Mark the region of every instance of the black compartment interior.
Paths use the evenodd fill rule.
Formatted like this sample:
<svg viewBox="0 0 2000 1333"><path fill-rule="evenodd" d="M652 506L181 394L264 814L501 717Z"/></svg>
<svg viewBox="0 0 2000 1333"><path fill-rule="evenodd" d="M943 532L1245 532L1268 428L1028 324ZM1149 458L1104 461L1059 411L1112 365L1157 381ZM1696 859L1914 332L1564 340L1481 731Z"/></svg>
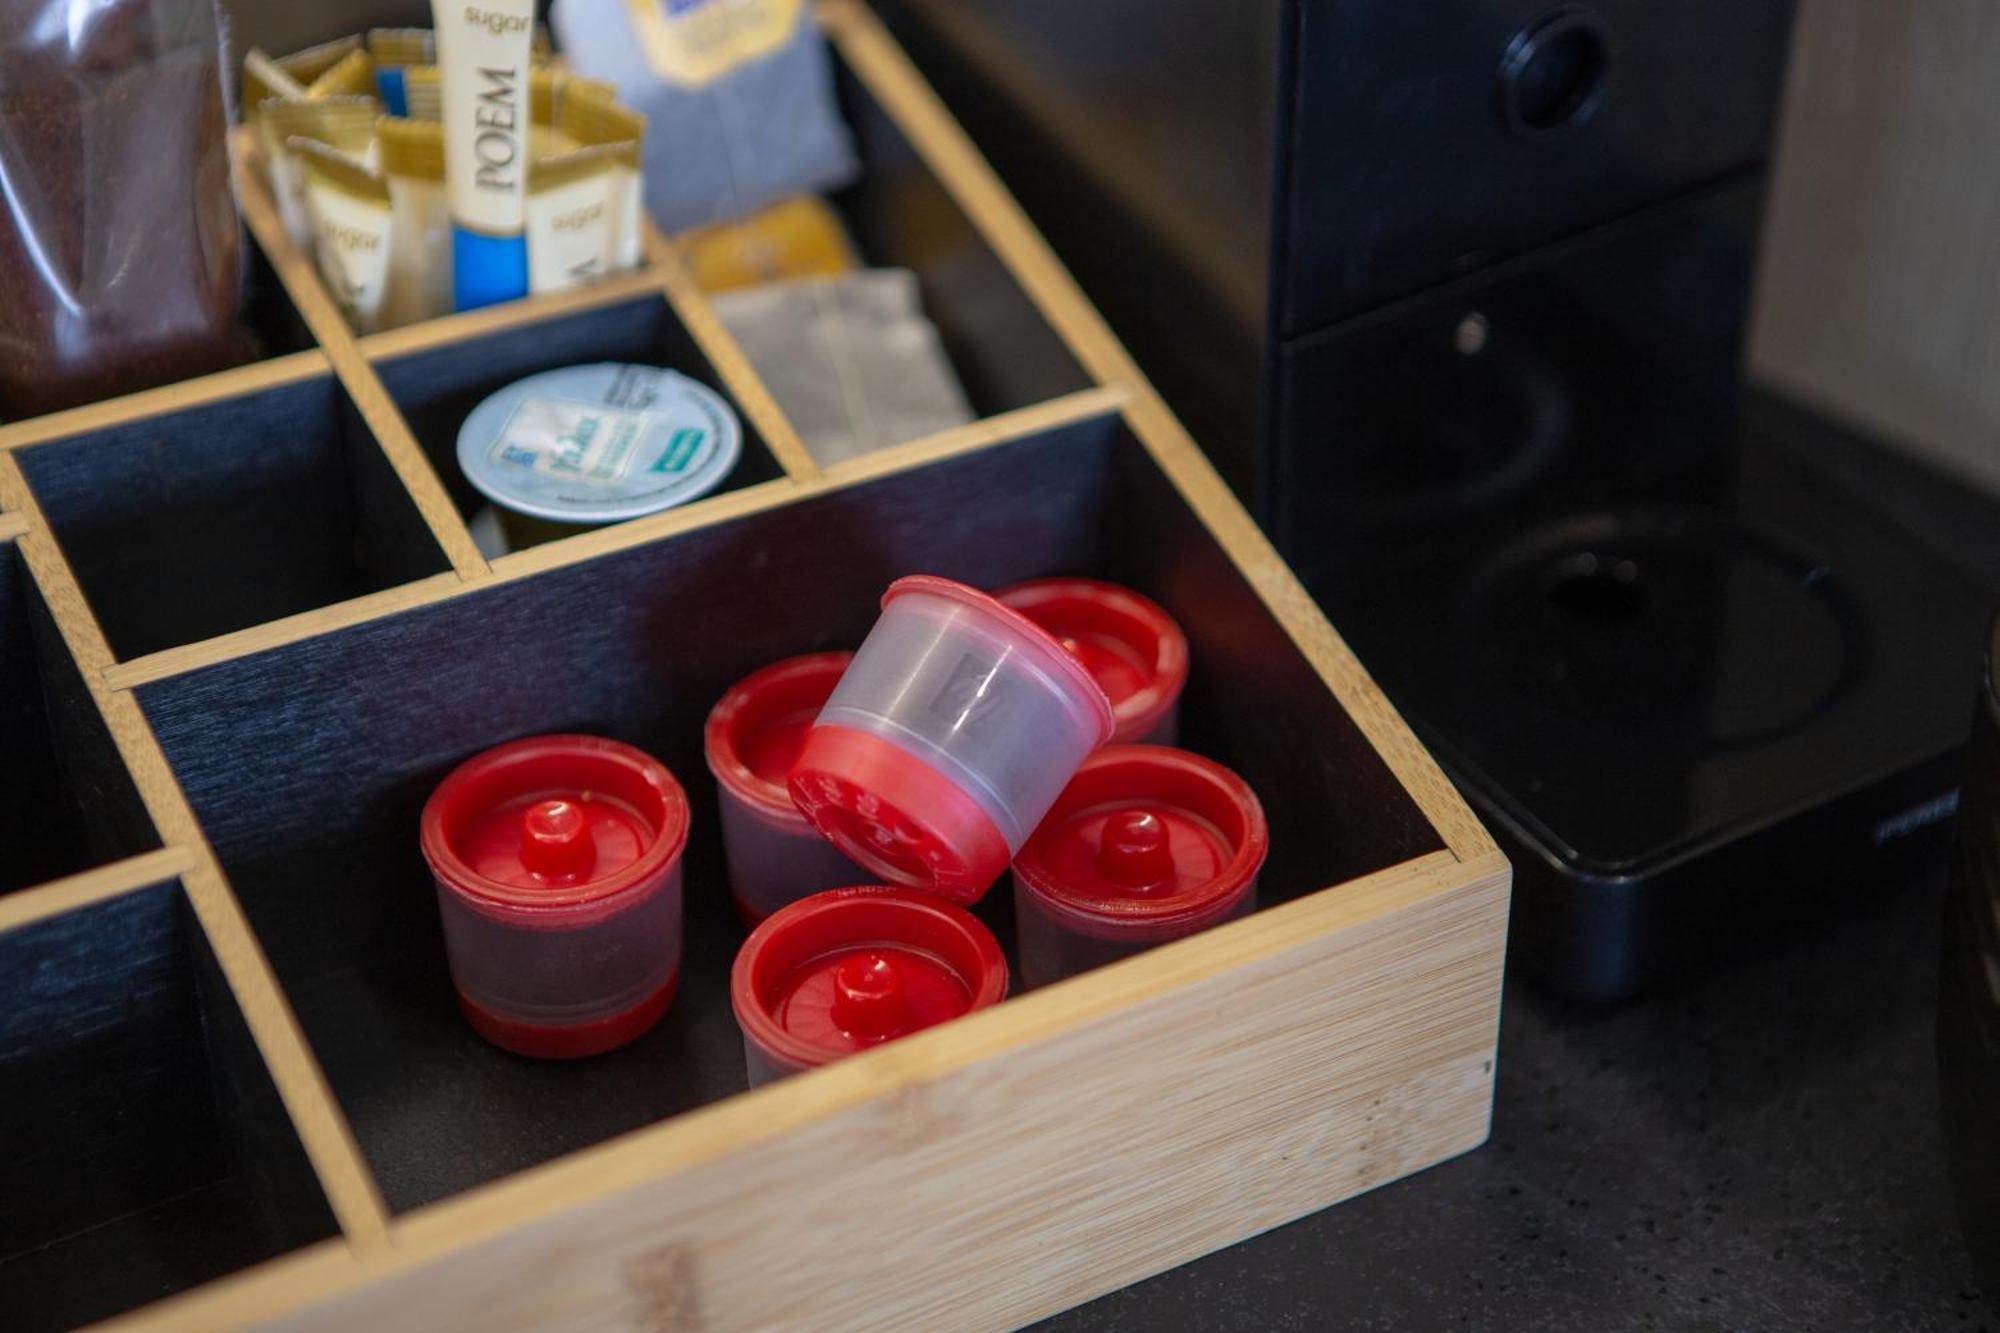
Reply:
<svg viewBox="0 0 2000 1333"><path fill-rule="evenodd" d="M109 1316L333 1235L336 1225L179 885L171 881L0 935L0 1142L6 1145L0 1216L0 1325L12 1331L67 1327Z"/></svg>
<svg viewBox="0 0 2000 1333"><path fill-rule="evenodd" d="M725 986L741 933L722 879L713 792L699 740L706 710L736 678L785 655L858 643L893 577L924 570L987 586L1053 573L1085 573L1121 580L1160 600L1188 630L1194 668L1183 710L1183 742L1237 768L1261 793L1271 821L1273 852L1261 880L1264 902L1280 901L1436 849L1435 836L1314 672L1118 418L1112 416L858 486L144 687L140 697L235 886L393 1208L408 1209L741 1090L744 1066ZM561 730L605 733L660 755L688 787L696 818L687 858L688 934L679 999L661 1027L625 1050L572 1066L532 1062L485 1045L457 1016L431 884L416 842L420 805L449 768L476 751L517 735ZM980 908L1008 942L1007 893L998 891Z"/></svg>
<svg viewBox="0 0 2000 1333"><path fill-rule="evenodd" d="M270 358L316 347L316 340L293 304L263 251L253 240L245 239L250 258L247 268L243 300L243 320L256 340L260 357Z"/></svg>
<svg viewBox="0 0 2000 1333"><path fill-rule="evenodd" d="M830 198L846 222L865 264L908 268L918 275L926 313L936 326L975 414L985 416L1026 406L1088 387L1091 381L1006 267L884 111L843 62L835 61L836 91L862 165L858 181Z"/></svg>
<svg viewBox="0 0 2000 1333"><path fill-rule="evenodd" d="M158 839L98 711L65 648L15 543L0 541L0 894L158 847Z"/></svg>
<svg viewBox="0 0 2000 1333"><path fill-rule="evenodd" d="M657 296L644 297L510 329L469 342L450 344L377 362L375 368L464 515L469 516L488 502L465 479L456 457L458 432L466 417L489 395L524 377L552 369L607 361L666 367L688 375L729 397L717 374L666 302ZM730 490L778 478L783 473L751 423L737 409L744 436L740 460L718 490Z"/></svg>
<svg viewBox="0 0 2000 1333"><path fill-rule="evenodd" d="M114 651L123 660L273 620L444 571L449 564L353 405L333 377L321 376L25 449L16 455Z"/></svg>

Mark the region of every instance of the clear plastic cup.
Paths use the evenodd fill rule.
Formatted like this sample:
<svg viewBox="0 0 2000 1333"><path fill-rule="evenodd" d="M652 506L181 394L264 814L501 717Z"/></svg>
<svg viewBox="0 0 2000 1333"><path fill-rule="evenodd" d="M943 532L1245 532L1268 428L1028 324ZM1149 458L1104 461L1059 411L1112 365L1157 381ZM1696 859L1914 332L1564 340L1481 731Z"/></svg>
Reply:
<svg viewBox="0 0 2000 1333"><path fill-rule="evenodd" d="M750 928L788 903L822 890L864 882L869 876L824 837L800 813L784 783L814 719L853 658L851 653L832 652L789 658L755 672L732 687L712 709L705 728L706 760L717 781L725 856L732 894L740 916Z"/></svg>
<svg viewBox="0 0 2000 1333"><path fill-rule="evenodd" d="M995 593L995 598L1045 629L1083 664L1111 702L1115 725L1111 743L1172 745L1177 737L1178 705L1188 677L1189 653L1186 637L1178 623L1157 603L1122 585L1085 578L1050 578L1021 583Z"/></svg>
<svg viewBox="0 0 2000 1333"><path fill-rule="evenodd" d="M1111 735L1113 720L1109 703L1083 666L1040 627L981 592L945 579L915 575L893 583L883 598L881 615L812 727L788 781L795 801L812 824L857 862L890 882L925 888L962 902L976 901L1000 875L1086 756Z"/></svg>
<svg viewBox="0 0 2000 1333"><path fill-rule="evenodd" d="M1019 954L1024 985L1041 986L1247 914L1255 908L1257 876L1269 849L1268 831L1260 803L1240 776L1206 758L1163 746L1111 746L1088 758L1013 865Z"/></svg>
<svg viewBox="0 0 2000 1333"><path fill-rule="evenodd" d="M545 1058L578 1058L614 1049L642 1035L665 1013L677 987L682 940L682 855L690 825L682 787L661 762L617 741L578 735L528 737L484 752L461 764L435 791L422 812L421 845L435 877L451 971L464 1014L480 1035L511 1052Z"/></svg>
<svg viewBox="0 0 2000 1333"><path fill-rule="evenodd" d="M965 909L926 894L882 885L836 889L782 907L749 935L733 966L731 1000L743 1038L750 1086L827 1063L999 1002L1007 996L1008 974L1002 950L991 932Z"/></svg>

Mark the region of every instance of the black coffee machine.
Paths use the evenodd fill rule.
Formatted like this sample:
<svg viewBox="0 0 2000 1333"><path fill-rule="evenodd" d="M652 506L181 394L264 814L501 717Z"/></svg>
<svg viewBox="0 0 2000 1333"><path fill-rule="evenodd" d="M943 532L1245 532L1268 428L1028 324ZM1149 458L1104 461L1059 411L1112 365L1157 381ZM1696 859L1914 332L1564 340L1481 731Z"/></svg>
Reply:
<svg viewBox="0 0 2000 1333"><path fill-rule="evenodd" d="M1938 1033L1943 1130L1953 1188L1971 1254L1984 1284L2000 1292L2000 691L1996 690L1995 667L2000 664L2000 623L1996 623L1975 723L1945 905Z"/></svg>
<svg viewBox="0 0 2000 1333"><path fill-rule="evenodd" d="M1366 662L1508 844L1517 868L1516 956L1560 990L1610 998L1893 872L1890 861L1939 852L1964 745L1963 682L1992 599L1812 465L1825 425L1740 391L1744 326L1792 16L1791 0L1091 0L890 0L890 23Z"/></svg>

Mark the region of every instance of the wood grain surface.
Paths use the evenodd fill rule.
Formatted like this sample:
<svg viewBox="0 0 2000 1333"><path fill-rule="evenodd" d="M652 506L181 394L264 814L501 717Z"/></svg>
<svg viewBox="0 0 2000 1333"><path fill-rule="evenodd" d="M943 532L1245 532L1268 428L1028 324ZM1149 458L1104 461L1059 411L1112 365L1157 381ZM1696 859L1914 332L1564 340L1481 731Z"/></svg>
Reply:
<svg viewBox="0 0 2000 1333"><path fill-rule="evenodd" d="M1990 490L2000 489L2000 169L2000 99L1994 96L1995 71L2000 69L2000 7L1983 0L1882 3L1877 0L1801 0L1768 218L1750 356L1754 372L1781 389Z"/></svg>

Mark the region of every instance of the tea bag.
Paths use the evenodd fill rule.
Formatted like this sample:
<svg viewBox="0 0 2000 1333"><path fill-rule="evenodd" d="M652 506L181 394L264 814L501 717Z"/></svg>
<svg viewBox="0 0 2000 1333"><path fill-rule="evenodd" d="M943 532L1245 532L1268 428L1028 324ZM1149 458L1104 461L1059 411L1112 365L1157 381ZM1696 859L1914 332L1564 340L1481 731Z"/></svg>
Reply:
<svg viewBox="0 0 2000 1333"><path fill-rule="evenodd" d="M829 464L970 422L972 414L935 328L923 314L916 275L902 269L876 269L726 292L713 297L713 306L742 347L816 462Z"/></svg>
<svg viewBox="0 0 2000 1333"><path fill-rule="evenodd" d="M613 84L621 101L643 115L649 127L644 150L645 202L655 221L669 233L741 217L790 195L828 191L850 181L856 168L853 146L834 97L829 52L807 4L789 0L554 0L549 20L575 72Z"/></svg>

